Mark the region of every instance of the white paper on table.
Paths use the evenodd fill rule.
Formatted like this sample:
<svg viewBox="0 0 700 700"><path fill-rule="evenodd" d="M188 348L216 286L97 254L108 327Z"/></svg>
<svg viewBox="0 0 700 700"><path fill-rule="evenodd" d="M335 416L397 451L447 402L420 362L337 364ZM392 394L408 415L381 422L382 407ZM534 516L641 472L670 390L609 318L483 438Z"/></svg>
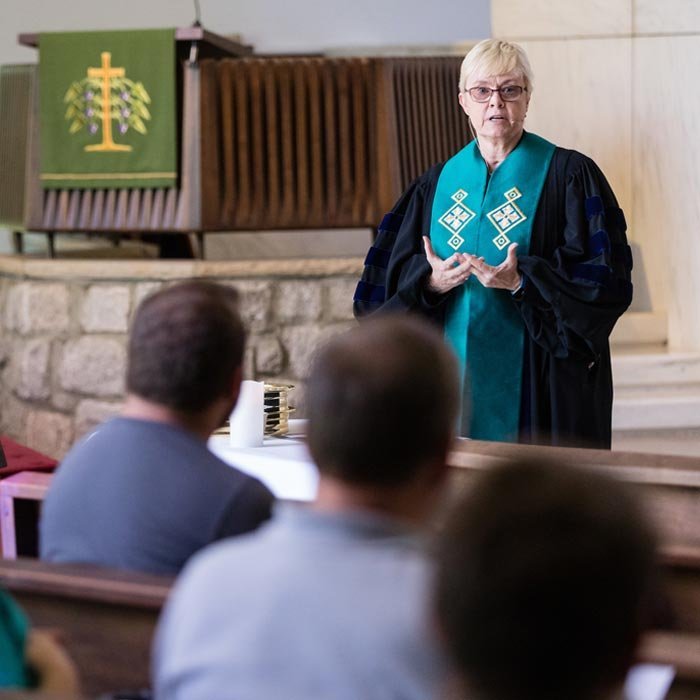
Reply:
<svg viewBox="0 0 700 700"><path fill-rule="evenodd" d="M675 677L675 670L673 666L658 664L640 664L631 668L626 679L623 695L624 700L663 700L667 694Z"/></svg>

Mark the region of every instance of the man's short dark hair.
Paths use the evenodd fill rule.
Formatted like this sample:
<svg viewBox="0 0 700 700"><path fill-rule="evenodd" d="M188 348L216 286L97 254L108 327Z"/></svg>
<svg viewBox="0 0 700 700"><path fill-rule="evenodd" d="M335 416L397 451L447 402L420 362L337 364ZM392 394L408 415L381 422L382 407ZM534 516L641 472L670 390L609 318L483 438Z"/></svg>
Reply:
<svg viewBox="0 0 700 700"><path fill-rule="evenodd" d="M235 373L242 363L245 341L245 332L238 310L238 295L234 289L210 282L192 280L167 287L146 298L136 311L130 335L127 377L127 391L143 398L179 411L191 413L207 408L217 399L230 394Z"/></svg>
<svg viewBox="0 0 700 700"><path fill-rule="evenodd" d="M308 440L310 451L320 471L350 483L363 484L398 485L411 479L415 471L427 461L444 455L455 429L459 394L456 361L436 330L420 319L411 317L384 317L371 319L351 331L333 338L316 356L307 386Z"/></svg>
<svg viewBox="0 0 700 700"><path fill-rule="evenodd" d="M643 513L625 485L596 473L564 465L523 462L497 467L480 477L470 493L453 512L439 546L436 611L448 649L471 690L482 700L588 700L620 683L633 659L634 650L645 623L653 577L654 537Z"/></svg>

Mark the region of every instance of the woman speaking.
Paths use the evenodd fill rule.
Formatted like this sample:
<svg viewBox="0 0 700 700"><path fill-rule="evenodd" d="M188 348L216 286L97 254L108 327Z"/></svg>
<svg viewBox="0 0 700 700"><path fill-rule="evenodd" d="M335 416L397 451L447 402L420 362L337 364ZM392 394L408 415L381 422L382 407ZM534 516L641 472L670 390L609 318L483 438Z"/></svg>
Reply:
<svg viewBox="0 0 700 700"><path fill-rule="evenodd" d="M454 157L433 167L413 183L382 222L355 294L355 314L359 317L375 311L409 311L426 315L443 325L446 339L461 361L464 402L459 433L476 439L609 448L611 437L612 379L608 339L615 323L632 301L631 253L626 241L624 216L605 177L591 159L575 151L563 149L523 129L534 85L528 58L520 45L497 40L484 40L464 57L459 80L459 102L476 137Z"/></svg>

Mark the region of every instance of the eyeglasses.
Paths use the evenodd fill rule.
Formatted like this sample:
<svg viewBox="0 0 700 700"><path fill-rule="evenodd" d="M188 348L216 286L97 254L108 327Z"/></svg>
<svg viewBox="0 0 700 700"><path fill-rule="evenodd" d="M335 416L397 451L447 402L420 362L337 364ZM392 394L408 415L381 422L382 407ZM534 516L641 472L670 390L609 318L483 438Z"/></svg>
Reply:
<svg viewBox="0 0 700 700"><path fill-rule="evenodd" d="M518 100L526 89L525 87L514 85L508 85L497 88L493 88L482 86L472 87L466 91L475 102L483 103L489 101L494 92L498 92L504 101L514 101Z"/></svg>

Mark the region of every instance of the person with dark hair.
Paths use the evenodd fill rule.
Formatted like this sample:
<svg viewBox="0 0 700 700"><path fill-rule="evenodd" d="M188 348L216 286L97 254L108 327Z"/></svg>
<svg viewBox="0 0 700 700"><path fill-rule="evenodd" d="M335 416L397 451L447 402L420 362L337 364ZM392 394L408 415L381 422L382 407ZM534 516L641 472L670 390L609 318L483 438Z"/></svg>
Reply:
<svg viewBox="0 0 700 700"><path fill-rule="evenodd" d="M647 619L654 576L655 534L626 486L598 473L564 465L521 462L495 468L483 474L452 514L439 545L435 608L443 638L461 679L465 697L481 700L598 700L611 697L623 682Z"/></svg>
<svg viewBox="0 0 700 700"><path fill-rule="evenodd" d="M211 546L192 560L176 584L157 631L153 660L155 695L162 699L208 700L217 697L299 700L313 698L422 700L433 697L443 676L442 658L432 638L428 602L431 569L423 549L421 531L436 502L447 473L446 456L452 441L459 399L456 361L436 331L417 318L376 319L333 339L318 353L307 384L308 446L321 474L317 498L311 507L277 506L271 522L250 536Z"/></svg>
<svg viewBox="0 0 700 700"><path fill-rule="evenodd" d="M212 283L191 280L159 291L142 302L135 315L129 339L126 400L121 416L108 421L74 447L59 466L44 503L40 525L41 558L51 561L88 563L160 574L176 574L193 553L214 540L251 531L270 516L272 495L260 482L227 465L206 448L208 436L226 420L236 402L240 388L245 335L237 306L236 290Z"/></svg>

